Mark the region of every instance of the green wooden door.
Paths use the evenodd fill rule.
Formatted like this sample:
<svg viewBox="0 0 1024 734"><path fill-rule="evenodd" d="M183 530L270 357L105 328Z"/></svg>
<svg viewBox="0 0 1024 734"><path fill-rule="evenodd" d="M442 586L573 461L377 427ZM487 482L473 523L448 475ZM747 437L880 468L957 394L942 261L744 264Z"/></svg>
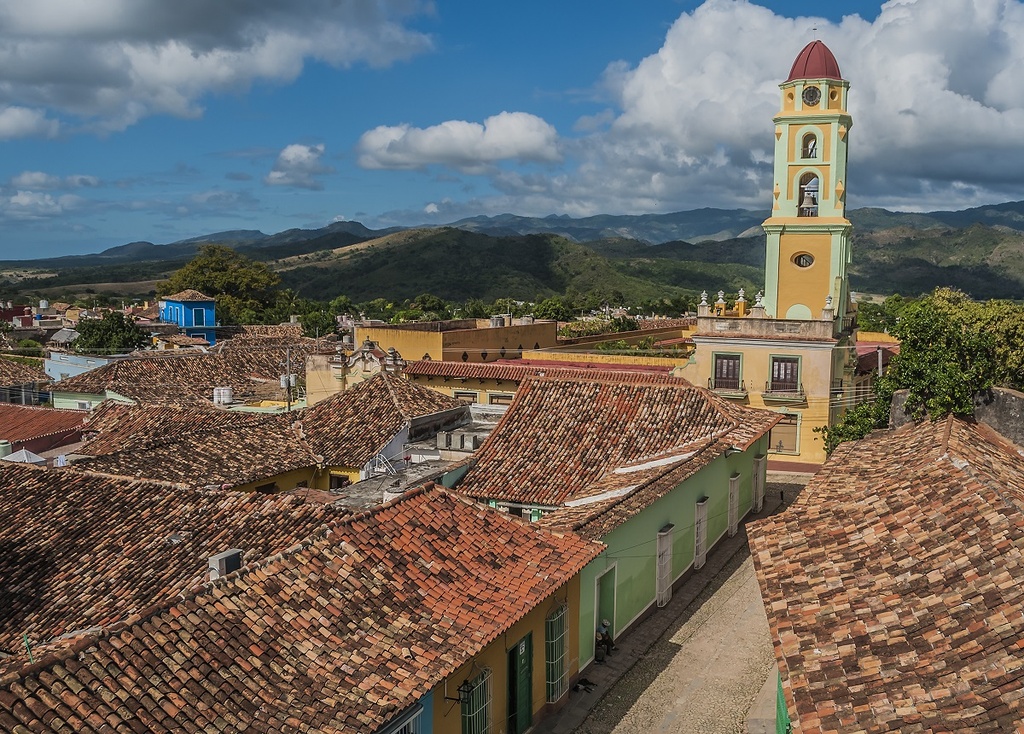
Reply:
<svg viewBox="0 0 1024 734"><path fill-rule="evenodd" d="M531 726L532 720L532 633L529 633L508 651L508 734L523 734Z"/></svg>

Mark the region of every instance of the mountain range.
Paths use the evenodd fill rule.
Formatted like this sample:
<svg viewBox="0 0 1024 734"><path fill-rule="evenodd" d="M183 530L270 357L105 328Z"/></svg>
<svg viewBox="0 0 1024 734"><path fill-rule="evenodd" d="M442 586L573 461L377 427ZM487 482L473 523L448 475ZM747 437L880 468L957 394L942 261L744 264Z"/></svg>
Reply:
<svg viewBox="0 0 1024 734"><path fill-rule="evenodd" d="M342 293L356 300L378 297L399 300L428 292L452 300L506 297L532 299L567 292L599 289L635 299L707 290L757 289L763 281L764 239L760 226L766 213L747 210L699 209L672 214L524 217L510 214L466 218L445 226L372 230L357 222L337 222L317 230L294 229L269 235L253 229L220 232L161 245L145 242L128 243L94 254L0 263L0 272L20 271L19 277L0 278L0 293L73 293L84 288L127 295L146 294L157 281L187 261L203 244L224 244L267 264L281 275L284 285L307 297L325 298ZM867 208L849 211L854 230L851 278L854 289L873 293L915 295L941 285L954 285L978 298L1021 298L1024 293L1024 202L1011 202L959 211L903 213Z"/></svg>

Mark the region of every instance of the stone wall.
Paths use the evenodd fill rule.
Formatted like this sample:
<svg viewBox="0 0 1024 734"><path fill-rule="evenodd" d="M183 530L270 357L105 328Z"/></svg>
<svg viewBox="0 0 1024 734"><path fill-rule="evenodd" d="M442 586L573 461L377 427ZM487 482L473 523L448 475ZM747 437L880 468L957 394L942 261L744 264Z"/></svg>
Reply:
<svg viewBox="0 0 1024 734"><path fill-rule="evenodd" d="M986 424L1011 441L1024 447L1024 393L1006 388L993 388L988 391L978 393L975 397L975 418L978 422ZM897 428L914 420L906 413L904 408L908 394L908 390L900 390L894 394L890 412L890 428Z"/></svg>

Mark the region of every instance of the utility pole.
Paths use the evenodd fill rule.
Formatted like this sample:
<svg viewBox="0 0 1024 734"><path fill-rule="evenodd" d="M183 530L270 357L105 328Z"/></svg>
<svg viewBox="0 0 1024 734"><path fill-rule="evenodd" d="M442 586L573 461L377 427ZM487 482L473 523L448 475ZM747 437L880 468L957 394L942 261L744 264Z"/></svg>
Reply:
<svg viewBox="0 0 1024 734"><path fill-rule="evenodd" d="M286 398L286 411L290 413L291 397L291 382L290 359L290 346L286 346L286 374L285 378Z"/></svg>

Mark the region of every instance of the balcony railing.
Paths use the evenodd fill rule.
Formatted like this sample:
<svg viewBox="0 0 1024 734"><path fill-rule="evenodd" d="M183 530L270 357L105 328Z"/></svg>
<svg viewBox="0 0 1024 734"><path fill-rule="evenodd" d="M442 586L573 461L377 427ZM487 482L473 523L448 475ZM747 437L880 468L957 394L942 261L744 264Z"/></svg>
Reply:
<svg viewBox="0 0 1024 734"><path fill-rule="evenodd" d="M795 381L781 380L773 380L765 383L764 398L782 401L801 401L805 399L805 393L802 384Z"/></svg>
<svg viewBox="0 0 1024 734"><path fill-rule="evenodd" d="M727 396L736 396L745 397L747 393L745 382L737 378L718 378L708 378L708 388L712 391Z"/></svg>

